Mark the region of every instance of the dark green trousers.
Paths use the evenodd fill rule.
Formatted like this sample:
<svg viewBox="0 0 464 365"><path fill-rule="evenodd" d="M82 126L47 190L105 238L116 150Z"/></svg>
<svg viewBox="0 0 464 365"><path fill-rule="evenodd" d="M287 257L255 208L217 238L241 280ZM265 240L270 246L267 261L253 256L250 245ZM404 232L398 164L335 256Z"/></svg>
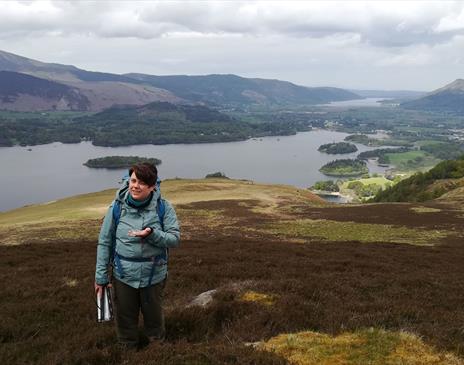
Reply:
<svg viewBox="0 0 464 365"><path fill-rule="evenodd" d="M162 340L165 336L165 325L163 309L163 293L166 281L161 282L145 288L134 288L114 278L113 281L114 293L115 313L118 338L120 343L129 346L134 346L138 344L139 337L138 332L139 314L142 313L145 333L150 340Z"/></svg>

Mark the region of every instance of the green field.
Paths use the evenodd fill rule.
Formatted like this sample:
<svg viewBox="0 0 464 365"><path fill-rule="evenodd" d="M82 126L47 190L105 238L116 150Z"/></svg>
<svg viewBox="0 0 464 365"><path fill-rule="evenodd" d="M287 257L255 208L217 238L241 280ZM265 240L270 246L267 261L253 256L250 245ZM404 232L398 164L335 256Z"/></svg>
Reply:
<svg viewBox="0 0 464 365"><path fill-rule="evenodd" d="M384 177L380 176L378 177L363 178L361 179L351 180L343 182L342 186L341 187L342 189L346 189L349 183L354 181L358 181L362 183L363 185L376 184L381 185L384 189L387 184L391 184L392 182Z"/></svg>
<svg viewBox="0 0 464 365"><path fill-rule="evenodd" d="M348 197L353 201L362 201L369 197L374 195L378 188L385 189L389 185L394 183L383 176L379 176L377 177L373 177L356 179L352 179L343 182L340 186L340 191L341 195ZM354 184L359 185L355 188L349 186Z"/></svg>
<svg viewBox="0 0 464 365"><path fill-rule="evenodd" d="M426 170L436 165L440 161L424 151L416 150L402 153L390 154L385 154L389 159L391 164L394 165L394 169L398 171L424 170Z"/></svg>
<svg viewBox="0 0 464 365"><path fill-rule="evenodd" d="M429 139L425 140L420 140L415 142L415 146L416 145L421 147L430 145L434 145L438 143L442 143L445 144L445 142L441 141L440 141Z"/></svg>

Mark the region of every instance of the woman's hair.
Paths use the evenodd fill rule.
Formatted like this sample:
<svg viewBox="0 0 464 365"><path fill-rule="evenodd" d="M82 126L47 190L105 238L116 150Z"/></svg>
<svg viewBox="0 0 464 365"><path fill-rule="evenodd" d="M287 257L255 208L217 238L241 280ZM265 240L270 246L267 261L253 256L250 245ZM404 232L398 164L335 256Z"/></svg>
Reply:
<svg viewBox="0 0 464 365"><path fill-rule="evenodd" d="M147 162L139 163L132 166L129 171L129 177L134 172L137 178L149 186L153 186L157 183L158 172L156 166Z"/></svg>

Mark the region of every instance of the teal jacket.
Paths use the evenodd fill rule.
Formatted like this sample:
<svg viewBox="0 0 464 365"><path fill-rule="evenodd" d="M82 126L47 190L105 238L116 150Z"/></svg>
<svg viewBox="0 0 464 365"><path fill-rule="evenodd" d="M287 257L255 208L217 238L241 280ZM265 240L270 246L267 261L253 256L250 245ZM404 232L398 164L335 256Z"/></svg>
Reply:
<svg viewBox="0 0 464 365"><path fill-rule="evenodd" d="M126 202L129 192L124 189L117 192L116 199L121 203L121 213L119 223L116 228L112 212L114 202L109 208L103 222L98 239L95 282L100 285L106 285L109 281L108 271L112 254L113 237L115 236L116 252L122 256L130 258L150 258L163 254L165 250L179 245L180 235L179 225L175 211L171 204L165 199L164 232L162 228L156 209L157 199L160 193L155 190L151 201L147 207L138 209L130 206ZM117 279L134 288L142 288L150 285L149 280L153 266L151 261L137 262L120 260L122 268L123 276L113 267L113 276ZM155 284L165 280L167 273L167 264L156 266L151 284ZM130 237L127 233L131 230L141 230L147 227L151 227L153 231L150 235L143 239L136 237Z"/></svg>

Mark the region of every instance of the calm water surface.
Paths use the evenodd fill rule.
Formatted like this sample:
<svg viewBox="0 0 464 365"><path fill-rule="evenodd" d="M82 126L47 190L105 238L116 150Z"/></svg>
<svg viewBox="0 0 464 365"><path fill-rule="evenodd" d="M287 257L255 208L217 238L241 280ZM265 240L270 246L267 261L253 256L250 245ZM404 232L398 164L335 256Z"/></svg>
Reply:
<svg viewBox="0 0 464 365"><path fill-rule="evenodd" d="M118 182L123 174L123 170L92 169L81 165L91 158L115 155L154 157L161 159L163 164L158 167L161 179L178 177L187 178L202 178L209 173L220 171L232 178L253 180L257 182L287 184L299 187L309 187L316 181L331 179L317 171L322 165L337 158L354 158L358 153L373 148L357 145L359 152L343 155L329 155L318 152L317 149L321 144L342 141L347 134L323 130L318 130L285 137L268 137L260 139L253 139L241 142L159 146L149 145L110 148L93 146L90 142L75 144L65 144L57 143L28 147L0 147L0 167L3 175L0 184L0 212L26 205L45 202L77 194L97 191L118 186ZM369 163L370 172L384 172L384 168Z"/></svg>
<svg viewBox="0 0 464 365"><path fill-rule="evenodd" d="M385 100L389 100L389 98L366 98L364 99L358 99L332 102L327 104L323 104L323 106L336 107L384 107L384 105L379 101Z"/></svg>

